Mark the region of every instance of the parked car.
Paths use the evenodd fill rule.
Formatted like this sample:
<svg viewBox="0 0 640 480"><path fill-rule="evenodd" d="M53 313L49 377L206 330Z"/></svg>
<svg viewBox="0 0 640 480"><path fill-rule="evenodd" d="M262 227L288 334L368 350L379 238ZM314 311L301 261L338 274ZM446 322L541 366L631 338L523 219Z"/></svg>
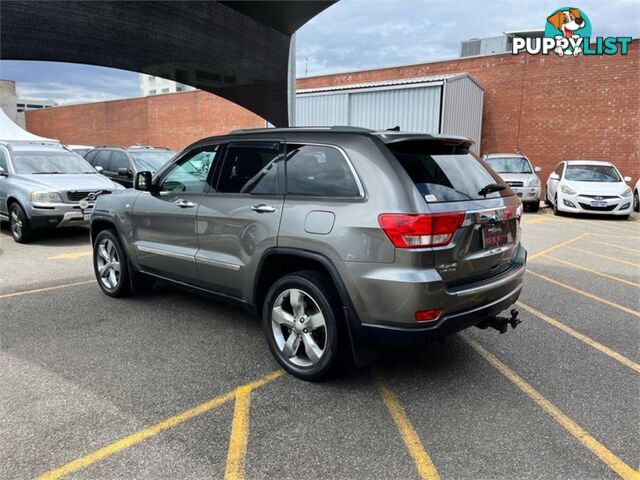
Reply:
<svg viewBox="0 0 640 480"><path fill-rule="evenodd" d="M609 162L603 161L570 160L561 162L550 175L547 181L545 201L549 206L553 206L554 214L569 213L582 213L620 216L628 219L632 209L632 189L625 183L631 181L630 177L623 177L615 166Z"/></svg>
<svg viewBox="0 0 640 480"><path fill-rule="evenodd" d="M534 212L539 210L541 195L541 183L537 173L542 171L542 167L533 167L530 161L525 155L518 153L495 153L491 154L485 154L483 158L491 167L511 188L522 201L524 206Z"/></svg>
<svg viewBox="0 0 640 480"><path fill-rule="evenodd" d="M93 201L87 201L84 211L80 207L80 202L96 192L110 193L123 188L100 174L80 156L55 143L6 142L0 140L0 219L9 221L12 235L16 242L25 243L35 238L38 232L48 228L58 228L70 226L89 226L88 215L93 205Z"/></svg>
<svg viewBox="0 0 640 480"><path fill-rule="evenodd" d="M65 145L66 148L83 157L90 151L95 148L94 146L84 145Z"/></svg>
<svg viewBox="0 0 640 480"><path fill-rule="evenodd" d="M635 185L633 195L634 193L633 200L633 207L634 211L639 212L640 212L640 178L636 183Z"/></svg>
<svg viewBox="0 0 640 480"><path fill-rule="evenodd" d="M428 337L439 337L476 325L504 330L519 323L515 309L509 319L498 316L518 299L525 270L526 252L520 242L522 205L517 196L487 165L468 152L471 142L458 137L334 127L242 131L203 140L188 147L154 175L147 171L137 173L134 190L98 197L92 218L91 229L95 273L102 292L114 298L132 293L146 278L162 279L173 284L240 304L261 316L268 345L277 360L288 372L307 380L326 375L335 366L340 348L351 349L358 365L381 343L415 341ZM210 159L206 169L192 169L204 156Z"/></svg>
<svg viewBox="0 0 640 480"><path fill-rule="evenodd" d="M99 146L87 153L85 157L96 169L112 180L128 188L133 187L133 179L136 173L140 171L149 171L154 172L158 170L170 160L176 153L164 147L140 146L123 147L115 146Z"/></svg>

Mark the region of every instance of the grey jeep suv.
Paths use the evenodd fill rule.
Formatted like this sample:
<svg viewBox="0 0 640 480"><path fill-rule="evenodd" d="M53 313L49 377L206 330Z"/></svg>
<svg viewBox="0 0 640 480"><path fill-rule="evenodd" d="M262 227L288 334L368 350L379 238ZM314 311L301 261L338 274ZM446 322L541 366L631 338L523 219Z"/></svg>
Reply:
<svg viewBox="0 0 640 480"><path fill-rule="evenodd" d="M510 319L498 316L519 298L527 253L520 243L521 201L489 166L469 151L470 142L464 138L337 127L241 131L200 141L180 152L171 163L155 174L139 172L133 190L99 197L93 211L91 229L96 277L104 293L113 297L132 293L145 278L155 278L242 305L261 316L268 344L279 363L292 374L307 379L317 379L331 371L342 348L352 351L358 364L381 343L409 341L451 333L471 326L494 327L502 331L518 323L514 310Z"/></svg>

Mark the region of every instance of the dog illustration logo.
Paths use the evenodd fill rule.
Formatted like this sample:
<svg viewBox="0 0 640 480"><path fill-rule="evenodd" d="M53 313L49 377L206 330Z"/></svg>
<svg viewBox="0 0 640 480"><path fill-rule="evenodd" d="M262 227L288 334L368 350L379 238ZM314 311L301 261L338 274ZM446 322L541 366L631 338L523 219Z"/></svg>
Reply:
<svg viewBox="0 0 640 480"><path fill-rule="evenodd" d="M568 45L565 49L560 43L554 50L559 56L568 55L572 55L576 56L583 53L582 43L584 38L590 37L591 33L591 26L589 20L584 13L577 8L562 8L557 10L547 18L547 23L545 27L545 36L548 37L567 39L562 43Z"/></svg>

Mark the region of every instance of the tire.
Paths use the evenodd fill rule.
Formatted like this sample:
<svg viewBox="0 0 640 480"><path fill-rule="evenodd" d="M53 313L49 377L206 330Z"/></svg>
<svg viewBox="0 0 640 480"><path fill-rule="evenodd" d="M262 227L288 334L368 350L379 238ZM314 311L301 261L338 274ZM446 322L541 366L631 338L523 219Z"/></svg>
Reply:
<svg viewBox="0 0 640 480"><path fill-rule="evenodd" d="M558 207L558 198L556 193L556 195L553 204L553 212L555 216L561 216L562 214Z"/></svg>
<svg viewBox="0 0 640 480"><path fill-rule="evenodd" d="M9 206L9 216L10 228L14 241L18 243L27 243L31 241L35 238L35 231L31 225L24 209L16 201Z"/></svg>
<svg viewBox="0 0 640 480"><path fill-rule="evenodd" d="M548 192L545 192L545 196L544 201L547 207L551 207L552 206L552 202L549 200L548 196Z"/></svg>
<svg viewBox="0 0 640 480"><path fill-rule="evenodd" d="M342 303L339 298L333 284L327 276L315 271L302 271L287 275L276 281L267 293L263 308L263 329L269 348L276 359L284 369L293 375L304 380L313 381L325 378L331 374L340 356L339 348L343 332L344 320L341 307Z"/></svg>
<svg viewBox="0 0 640 480"><path fill-rule="evenodd" d="M633 206L633 210L636 212L640 212L640 196L638 191L636 189L634 192Z"/></svg>
<svg viewBox="0 0 640 480"><path fill-rule="evenodd" d="M539 211L540 206L539 202L531 202L533 203L529 203L529 211L534 213Z"/></svg>
<svg viewBox="0 0 640 480"><path fill-rule="evenodd" d="M104 229L96 236L93 247L93 258L94 270L98 284L104 293L111 297L123 297L131 295L132 291L131 284L131 274L128 259L120 241L115 231L110 229Z"/></svg>

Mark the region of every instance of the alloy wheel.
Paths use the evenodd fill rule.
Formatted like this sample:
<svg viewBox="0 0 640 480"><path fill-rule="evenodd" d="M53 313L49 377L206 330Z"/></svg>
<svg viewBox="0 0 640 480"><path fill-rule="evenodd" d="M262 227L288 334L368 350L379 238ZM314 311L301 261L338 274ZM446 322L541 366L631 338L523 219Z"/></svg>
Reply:
<svg viewBox="0 0 640 480"><path fill-rule="evenodd" d="M101 240L98 246L97 264L100 281L105 288L112 290L118 286L120 280L121 272L120 262L117 250L115 244L110 239L106 238Z"/></svg>
<svg viewBox="0 0 640 480"><path fill-rule="evenodd" d="M12 233L15 239L19 239L22 237L23 227L23 222L18 210L14 209L11 212L11 219L10 223Z"/></svg>
<svg viewBox="0 0 640 480"><path fill-rule="evenodd" d="M275 342L282 356L289 362L300 367L309 367L315 365L321 360L327 349L327 328L325 318L315 300L307 293L301 290L292 288L285 290L279 294L272 308L271 321Z"/></svg>

